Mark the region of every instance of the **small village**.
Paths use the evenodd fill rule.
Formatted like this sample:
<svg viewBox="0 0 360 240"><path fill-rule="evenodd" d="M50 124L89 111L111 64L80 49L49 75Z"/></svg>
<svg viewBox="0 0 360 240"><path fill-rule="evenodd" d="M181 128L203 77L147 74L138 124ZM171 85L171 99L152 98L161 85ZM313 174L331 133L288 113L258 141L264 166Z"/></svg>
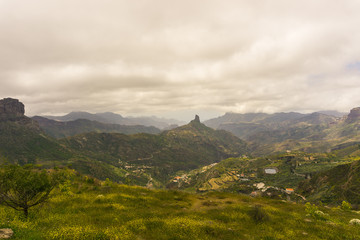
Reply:
<svg viewBox="0 0 360 240"><path fill-rule="evenodd" d="M228 167L221 171L218 163L214 163L188 173L182 173L173 177L170 181L172 187L180 189L185 189L192 186L198 192L203 192L221 190L242 188L247 190L240 191L253 197L260 196L264 196L275 197L280 195L286 199L298 199L307 200L303 196L296 192L296 185L299 180L311 178L312 172L321 167L333 166L339 164L337 160L332 162L321 155L313 155L300 152L294 152L288 151L278 156L272 156L265 158L251 159L243 157L233 160L235 165L232 167ZM205 177L205 180L200 180Z"/></svg>

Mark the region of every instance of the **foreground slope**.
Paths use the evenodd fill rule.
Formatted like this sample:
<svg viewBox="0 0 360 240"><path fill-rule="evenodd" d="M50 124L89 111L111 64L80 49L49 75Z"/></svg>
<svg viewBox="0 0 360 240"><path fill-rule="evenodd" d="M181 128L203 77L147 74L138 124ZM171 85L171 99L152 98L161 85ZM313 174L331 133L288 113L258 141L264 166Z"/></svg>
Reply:
<svg viewBox="0 0 360 240"><path fill-rule="evenodd" d="M113 239L144 239L148 240L179 239L288 239L358 239L360 235L360 230L359 226L349 224L350 220L359 216L357 212L346 212L339 209L319 208L324 214L320 217L303 205L271 200L264 198L253 198L242 195L222 193L210 193L201 195L175 191L150 190L143 188L91 181L87 178L75 174L66 188L62 187L62 191L56 190L53 196L47 204L32 209L28 220L21 220L21 214L11 209L0 206L0 228L10 228L14 230L14 239Z"/></svg>

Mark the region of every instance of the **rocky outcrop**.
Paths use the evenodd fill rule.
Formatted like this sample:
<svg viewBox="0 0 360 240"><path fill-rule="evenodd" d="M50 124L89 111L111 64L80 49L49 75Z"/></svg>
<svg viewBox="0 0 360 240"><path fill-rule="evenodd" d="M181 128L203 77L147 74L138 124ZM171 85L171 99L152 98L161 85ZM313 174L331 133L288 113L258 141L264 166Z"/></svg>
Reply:
<svg viewBox="0 0 360 240"><path fill-rule="evenodd" d="M200 119L198 115L195 115L195 117L194 121L196 122L200 122Z"/></svg>
<svg viewBox="0 0 360 240"><path fill-rule="evenodd" d="M5 98L1 100L0 101L0 118L5 119L11 119L24 117L25 110L24 105L24 104L19 101L20 100L9 98Z"/></svg>
<svg viewBox="0 0 360 240"><path fill-rule="evenodd" d="M13 235L13 230L9 228L3 228L5 229L0 229L0 239L8 239L12 237Z"/></svg>
<svg viewBox="0 0 360 240"><path fill-rule="evenodd" d="M191 122L190 120L190 124L196 126L201 125L200 119L198 115L195 115L195 117Z"/></svg>
<svg viewBox="0 0 360 240"><path fill-rule="evenodd" d="M347 117L346 122L353 123L351 122L359 121L360 119L360 107L356 107L358 108L354 108L352 109Z"/></svg>
<svg viewBox="0 0 360 240"><path fill-rule="evenodd" d="M0 122L13 122L33 129L40 130L38 123L24 115L25 111L25 109L24 104L19 101L18 99L9 98L5 98L1 100L0 101Z"/></svg>

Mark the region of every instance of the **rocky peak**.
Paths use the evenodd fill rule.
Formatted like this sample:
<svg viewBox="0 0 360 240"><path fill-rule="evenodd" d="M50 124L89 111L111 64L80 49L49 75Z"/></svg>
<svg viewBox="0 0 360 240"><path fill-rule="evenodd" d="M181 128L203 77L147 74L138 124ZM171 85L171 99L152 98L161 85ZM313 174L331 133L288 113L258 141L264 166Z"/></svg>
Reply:
<svg viewBox="0 0 360 240"><path fill-rule="evenodd" d="M346 121L349 122L354 122L358 120L360 120L360 107L355 108L351 109L351 110L347 117Z"/></svg>
<svg viewBox="0 0 360 240"><path fill-rule="evenodd" d="M5 98L1 100L0 101L0 118L5 118L9 119L14 118L23 117L25 112L24 104L19 101L20 100L9 98Z"/></svg>
<svg viewBox="0 0 360 240"><path fill-rule="evenodd" d="M195 118L191 121L190 122L191 127L192 126L196 126L197 127L202 125L200 121L200 119L198 115L195 115Z"/></svg>
<svg viewBox="0 0 360 240"><path fill-rule="evenodd" d="M198 115L195 115L195 119L192 121L199 122L200 124L200 119Z"/></svg>
<svg viewBox="0 0 360 240"><path fill-rule="evenodd" d="M0 122L6 122L8 121L16 123L36 130L40 130L39 126L36 121L34 121L24 115L25 111L25 109L24 104L19 101L20 100L9 98L5 98L1 100L0 101Z"/></svg>

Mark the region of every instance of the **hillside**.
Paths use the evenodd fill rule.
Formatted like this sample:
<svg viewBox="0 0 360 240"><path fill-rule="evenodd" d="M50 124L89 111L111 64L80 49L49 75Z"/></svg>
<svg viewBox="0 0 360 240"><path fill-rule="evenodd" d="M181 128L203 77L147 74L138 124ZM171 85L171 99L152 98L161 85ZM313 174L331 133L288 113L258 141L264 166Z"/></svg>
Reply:
<svg viewBox="0 0 360 240"><path fill-rule="evenodd" d="M71 156L70 152L65 148L57 143L55 140L48 137L41 131L37 123L24 115L25 112L24 105L16 99L7 98L0 101L0 159L3 163L5 161L22 164L29 163L35 163L41 161L65 160Z"/></svg>
<svg viewBox="0 0 360 240"><path fill-rule="evenodd" d="M342 165L324 172L320 173L316 175L310 180L301 183L299 187L302 191L304 195L308 196L309 199L313 201L320 201L326 204L333 203L340 204L344 200L356 204L360 204L360 162L357 161L350 164Z"/></svg>
<svg viewBox="0 0 360 240"><path fill-rule="evenodd" d="M357 143L344 148L341 145L334 149L334 154L341 156L351 162L325 171L322 171L315 175L310 179L300 183L299 186L299 190L311 200L314 201L320 201L327 204L331 203L339 204L344 200L354 204L360 204L360 144Z"/></svg>
<svg viewBox="0 0 360 240"><path fill-rule="evenodd" d="M304 114L292 113L285 113L265 114L261 113L247 114L242 114L228 113L221 117L207 121L205 123L218 129L224 129L249 142L249 148L253 155L260 156L278 152L283 152L287 150L297 150L309 152L329 152L333 147L344 143L358 141L360 140L360 108L353 108L348 115L341 118L321 113Z"/></svg>
<svg viewBox="0 0 360 240"><path fill-rule="evenodd" d="M188 189L199 191L213 191L211 190L237 192L249 194L255 191L260 195L273 195L278 197L280 194L282 198L292 197L292 195L285 194L285 188L291 188L295 189L295 193L298 193L297 187L301 181L310 178L317 173L323 171L331 169L342 164L346 164L355 160L355 159L342 158L332 153L323 153L311 154L303 152L291 152L287 153L254 158L245 157L226 159L218 163L207 166L184 173L179 174L179 179L174 179L171 185L173 188ZM260 183L264 184L261 188L255 187ZM273 190L278 193L274 195Z"/></svg>
<svg viewBox="0 0 360 240"><path fill-rule="evenodd" d="M83 133L93 132L102 133L112 133L110 132L127 134L144 133L156 134L160 133L160 129L153 127L148 127L140 125L130 125L108 124L95 121L91 121L86 119L79 119L72 121L61 122L37 116L31 118L39 123L40 128L46 132L50 136L56 138L62 138L72 136Z"/></svg>
<svg viewBox="0 0 360 240"><path fill-rule="evenodd" d="M191 194L179 191L150 190L145 188L120 185L109 182L101 182L74 173L66 184L54 192L51 199L46 204L30 209L30 214L28 220L22 220L21 214L12 209L0 206L0 228L10 228L14 230L14 235L12 239L69 239L90 240L101 239L106 240L115 239L128 240L137 239L156 240L179 239L197 239L201 240L236 239L252 240L273 239L360 239L360 229L358 225L351 225L348 221L359 217L358 212L344 211L338 208L312 207L306 206L292 202L277 201L264 198L254 198L242 195L216 192L204 194Z"/></svg>
<svg viewBox="0 0 360 240"><path fill-rule="evenodd" d="M112 133L103 133L99 134L93 133L83 134L61 140L61 142L70 148L82 153L91 158L106 162L115 166L121 166L125 168L140 172L147 172L154 178L162 181L166 181L170 175L180 170L188 170L220 161L229 157L239 156L247 152L246 143L231 134L224 131L214 130L205 126L197 118L186 125L172 130L166 131L158 135L144 134L127 135Z"/></svg>

